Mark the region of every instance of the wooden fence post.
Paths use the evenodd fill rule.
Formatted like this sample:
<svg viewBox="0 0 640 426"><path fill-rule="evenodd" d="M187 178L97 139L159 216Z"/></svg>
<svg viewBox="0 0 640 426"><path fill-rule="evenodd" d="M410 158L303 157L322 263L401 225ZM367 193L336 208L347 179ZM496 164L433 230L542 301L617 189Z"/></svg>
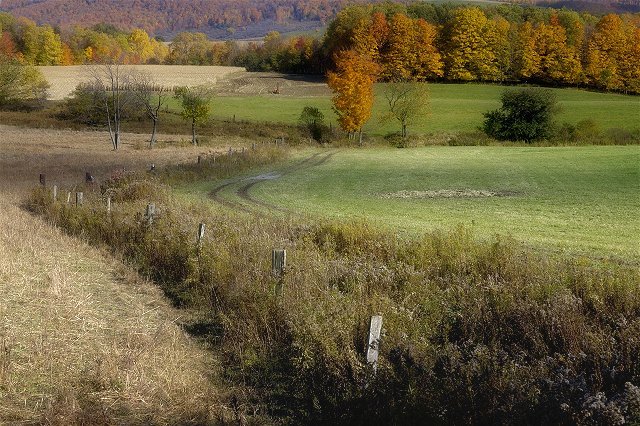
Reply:
<svg viewBox="0 0 640 426"><path fill-rule="evenodd" d="M146 213L145 215L147 220L147 224L150 226L153 222L155 214L155 204L151 203L149 203L146 208Z"/></svg>
<svg viewBox="0 0 640 426"><path fill-rule="evenodd" d="M108 197L107 200L107 213L110 214L111 212L111 197Z"/></svg>
<svg viewBox="0 0 640 426"><path fill-rule="evenodd" d="M58 189L57 185L53 185L53 190L52 188L53 196L53 200L54 202L57 201Z"/></svg>
<svg viewBox="0 0 640 426"><path fill-rule="evenodd" d="M198 155L197 160L197 164L200 164L202 160L202 159L201 155Z"/></svg>
<svg viewBox="0 0 640 426"><path fill-rule="evenodd" d="M41 173L39 176L39 183L43 186L47 185L46 184L46 175Z"/></svg>
<svg viewBox="0 0 640 426"><path fill-rule="evenodd" d="M73 194L69 191L67 195L67 203L68 205L71 201L71 194Z"/></svg>
<svg viewBox="0 0 640 426"><path fill-rule="evenodd" d="M272 252L272 273L277 279L276 287L275 289L276 295L282 294L283 280L286 267L286 250L282 249L273 249Z"/></svg>
<svg viewBox="0 0 640 426"><path fill-rule="evenodd" d="M82 205L83 203L83 193L81 192L76 192L76 207L78 207Z"/></svg>
<svg viewBox="0 0 640 426"><path fill-rule="evenodd" d="M203 242L205 231L205 225L204 223L200 223L198 229L197 239L198 249L200 250L201 247Z"/></svg>
<svg viewBox="0 0 640 426"><path fill-rule="evenodd" d="M367 351L366 356L367 363L373 367L374 375L377 370L377 365L379 352L380 336L382 325L382 316L378 315L371 316L370 323L368 341Z"/></svg>

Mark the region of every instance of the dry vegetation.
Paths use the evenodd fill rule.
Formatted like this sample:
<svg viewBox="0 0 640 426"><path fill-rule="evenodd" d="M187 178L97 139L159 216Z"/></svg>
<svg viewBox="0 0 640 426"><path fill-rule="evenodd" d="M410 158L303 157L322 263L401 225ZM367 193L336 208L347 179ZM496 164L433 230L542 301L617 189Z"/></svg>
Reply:
<svg viewBox="0 0 640 426"><path fill-rule="evenodd" d="M136 169L145 168L153 161L157 164L194 159L202 150L194 148L135 149L136 143L144 141L144 136L126 135L128 142L120 152L111 152L106 134L99 132L86 133L70 131L20 129L0 125L0 318L0 422L30 422L53 424L72 424L197 422L202 423L218 417L221 409L216 399L217 390L212 388L212 378L219 372L214 358L186 335L180 326L182 314L171 308L158 288L81 240L70 238L22 210L19 205L25 191L37 182L38 173L45 172L49 182L71 183L83 180L85 170L89 170L99 178L118 168Z"/></svg>
<svg viewBox="0 0 640 426"><path fill-rule="evenodd" d="M189 86L196 84L216 84L238 73L245 74L244 68L217 66L187 66L155 65L135 66L123 66L125 71L134 70L143 71L151 74L157 84L167 87L172 87L184 85ZM54 100L61 100L69 95L79 83L91 80L90 66L44 66L38 67L51 86L49 90L49 99Z"/></svg>

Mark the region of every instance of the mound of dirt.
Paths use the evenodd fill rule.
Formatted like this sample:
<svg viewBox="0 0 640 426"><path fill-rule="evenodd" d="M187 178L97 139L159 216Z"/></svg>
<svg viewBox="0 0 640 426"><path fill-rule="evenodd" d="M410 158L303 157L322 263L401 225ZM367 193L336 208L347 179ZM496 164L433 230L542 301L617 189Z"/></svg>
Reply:
<svg viewBox="0 0 640 426"><path fill-rule="evenodd" d="M405 190L389 193L382 194L381 197L389 199L393 198L408 199L444 198L477 198L514 196L515 192L505 191L475 190L469 189L457 189L453 190L449 189L443 189L441 190L414 191Z"/></svg>

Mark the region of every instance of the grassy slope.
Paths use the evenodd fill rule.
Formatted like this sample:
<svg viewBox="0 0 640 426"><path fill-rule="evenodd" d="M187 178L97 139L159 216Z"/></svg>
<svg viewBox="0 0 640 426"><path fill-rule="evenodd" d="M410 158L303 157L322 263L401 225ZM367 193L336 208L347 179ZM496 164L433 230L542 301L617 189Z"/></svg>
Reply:
<svg viewBox="0 0 640 426"><path fill-rule="evenodd" d="M199 151L189 148L170 148L151 151L133 150L131 143L145 138L137 135L126 135L127 142L119 153L111 152L105 133L28 129L0 126L0 285L0 424L107 424L180 423L200 415L203 420L219 413L218 390L210 380L217 375L216 358L186 336L176 320L183 314L170 307L161 291L153 284L144 280L116 260L110 260L102 253L79 239L67 237L59 230L19 208L19 203L37 183L39 172L46 172L48 183L73 184L82 182L85 170L90 170L100 180L115 168L145 169L152 160L159 165L182 158L195 158Z"/></svg>
<svg viewBox="0 0 640 426"><path fill-rule="evenodd" d="M456 131L473 130L481 124L483 119L482 113L498 107L500 94L504 90L504 86L481 84L431 84L431 115L408 130L412 132L423 133L437 131ZM594 119L603 129L612 128L638 129L640 118L640 97L592 92L575 89L551 89L556 93L562 109L557 121L573 123L586 119ZM326 117L335 124L335 115L332 111L330 97L306 97L302 93L299 97L288 97L276 95L219 97L213 100L213 116L220 118L229 118L235 115L236 119L254 121L270 121L290 123L296 123L303 106L315 106L322 110ZM396 123L381 124L379 117L385 109L383 89L379 84L371 121L365 126L365 130L373 134L382 134L398 131ZM172 107L177 108L177 103L173 100Z"/></svg>
<svg viewBox="0 0 640 426"><path fill-rule="evenodd" d="M252 196L304 213L344 218L363 217L408 233L417 233L436 228L448 228L460 224L471 227L480 235L508 234L529 244L607 255L611 254L636 257L640 254L637 236L640 230L637 212L640 207L640 150L637 146L617 147L571 147L549 148L521 147L437 147L397 150L391 149L343 150L321 166L298 170L279 179L263 182L252 189ZM383 199L378 194L406 190L436 190L441 189L474 189L498 191L514 191L516 195L507 197L440 199Z"/></svg>

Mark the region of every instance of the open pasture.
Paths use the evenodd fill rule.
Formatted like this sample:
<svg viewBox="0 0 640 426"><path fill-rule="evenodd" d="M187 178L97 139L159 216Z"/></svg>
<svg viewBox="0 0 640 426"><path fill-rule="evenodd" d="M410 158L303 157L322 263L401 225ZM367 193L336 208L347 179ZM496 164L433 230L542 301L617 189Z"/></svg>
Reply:
<svg viewBox="0 0 640 426"><path fill-rule="evenodd" d="M217 97L212 101L212 115L217 118L228 119L234 116L241 120L265 122L269 121L296 124L304 106L317 107L323 112L327 121L337 126L336 117L331 107L331 95L328 89L324 91L317 84L311 87L300 81L299 86L290 85L278 95L263 92L260 94L252 93L249 85L239 86L243 91L241 96L229 94ZM418 133L471 131L477 129L483 122L483 113L498 107L500 94L505 90L504 86L485 84L430 84L430 114L408 128L410 133ZM619 128L631 130L640 128L640 97L620 94L600 93L568 88L552 89L556 95L561 109L556 121L574 124L582 120L592 120L603 130L611 128ZM386 101L384 97L384 85L379 84L376 89L376 98L371 120L364 127L365 132L374 135L383 135L393 132L399 132L398 122L384 122L381 118L386 110ZM273 80L268 87L276 87L277 83ZM171 107L178 110L179 106L175 101Z"/></svg>
<svg viewBox="0 0 640 426"><path fill-rule="evenodd" d="M638 239L640 224L637 213L640 208L640 149L636 146L616 147L434 147L398 150L390 148L359 150L304 150L291 165L268 171L260 171L262 178L256 183L245 180L227 186L217 195L261 209L271 207L276 214L282 210L309 215L345 219L362 218L409 235L418 235L434 229L450 229L460 224L471 229L480 236L508 235L528 245L591 255L637 258L640 253ZM207 182L197 185L200 192L211 191L213 185Z"/></svg>

